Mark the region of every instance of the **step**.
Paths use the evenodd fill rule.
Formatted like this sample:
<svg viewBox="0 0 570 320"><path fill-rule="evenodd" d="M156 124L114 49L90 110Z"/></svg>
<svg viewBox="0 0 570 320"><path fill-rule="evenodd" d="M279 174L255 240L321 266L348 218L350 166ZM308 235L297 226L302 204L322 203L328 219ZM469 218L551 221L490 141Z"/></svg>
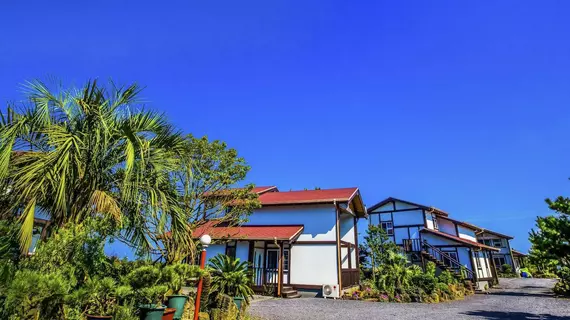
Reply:
<svg viewBox="0 0 570 320"><path fill-rule="evenodd" d="M294 290L295 289L291 286L283 286L282 289L284 291Z"/></svg>
<svg viewBox="0 0 570 320"><path fill-rule="evenodd" d="M292 299L301 298L301 296L298 292L297 294L289 296L286 296L283 298L288 299Z"/></svg>

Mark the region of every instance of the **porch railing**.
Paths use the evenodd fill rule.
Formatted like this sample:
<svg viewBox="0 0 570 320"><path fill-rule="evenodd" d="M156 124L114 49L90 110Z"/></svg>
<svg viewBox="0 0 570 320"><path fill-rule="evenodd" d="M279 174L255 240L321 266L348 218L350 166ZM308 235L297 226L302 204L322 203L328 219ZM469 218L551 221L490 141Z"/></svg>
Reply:
<svg viewBox="0 0 570 320"><path fill-rule="evenodd" d="M341 271L341 275L342 287L344 288L352 286L359 284L360 278L360 274L358 269L342 269Z"/></svg>
<svg viewBox="0 0 570 320"><path fill-rule="evenodd" d="M422 248L421 239L403 239L403 250L407 253L418 253L422 251Z"/></svg>
<svg viewBox="0 0 570 320"><path fill-rule="evenodd" d="M277 268L252 267L251 269L253 278L253 286L262 286L268 284L277 284L279 275Z"/></svg>

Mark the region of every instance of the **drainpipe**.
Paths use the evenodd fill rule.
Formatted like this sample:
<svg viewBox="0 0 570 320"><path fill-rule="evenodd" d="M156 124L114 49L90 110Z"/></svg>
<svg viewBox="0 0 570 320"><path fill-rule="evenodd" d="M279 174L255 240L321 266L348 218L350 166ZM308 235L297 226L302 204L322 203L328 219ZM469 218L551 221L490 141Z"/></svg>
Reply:
<svg viewBox="0 0 570 320"><path fill-rule="evenodd" d="M339 287L340 290L342 290L342 267L341 256L340 235L340 224L339 219L340 219L338 203L337 202L334 198L333 202L335 209L336 222L335 223L336 229L336 235L337 257L337 275Z"/></svg>

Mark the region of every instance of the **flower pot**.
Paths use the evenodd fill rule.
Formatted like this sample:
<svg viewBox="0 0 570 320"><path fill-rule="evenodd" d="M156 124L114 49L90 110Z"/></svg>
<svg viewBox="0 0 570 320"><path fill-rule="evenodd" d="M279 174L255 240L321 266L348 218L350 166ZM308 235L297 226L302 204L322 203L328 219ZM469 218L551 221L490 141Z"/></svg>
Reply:
<svg viewBox="0 0 570 320"><path fill-rule="evenodd" d="M242 303L245 299L242 297L236 296L232 298L234 299L233 300L235 304L236 305L239 312L241 312L242 304Z"/></svg>
<svg viewBox="0 0 570 320"><path fill-rule="evenodd" d="M162 320L172 320L176 318L174 318L176 310L178 309L172 308L166 308L162 317Z"/></svg>
<svg viewBox="0 0 570 320"><path fill-rule="evenodd" d="M142 320L162 320L162 317L166 308L164 306L160 307L156 305L152 304L148 304L144 305L140 305L139 308L139 319Z"/></svg>
<svg viewBox="0 0 570 320"><path fill-rule="evenodd" d="M176 311L174 315L174 319L181 319L183 315L185 305L189 297L185 295L172 295L167 297L168 301L168 308L172 308L176 309Z"/></svg>
<svg viewBox="0 0 570 320"><path fill-rule="evenodd" d="M90 315L86 315L86 319L89 320L112 320L112 316L100 316Z"/></svg>

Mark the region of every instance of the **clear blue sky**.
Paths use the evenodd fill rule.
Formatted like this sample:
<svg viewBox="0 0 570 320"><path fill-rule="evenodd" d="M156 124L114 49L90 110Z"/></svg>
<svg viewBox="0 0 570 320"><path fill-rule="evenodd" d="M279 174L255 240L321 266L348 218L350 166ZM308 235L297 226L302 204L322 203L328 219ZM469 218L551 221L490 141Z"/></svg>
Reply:
<svg viewBox="0 0 570 320"><path fill-rule="evenodd" d="M184 131L227 141L253 166L247 181L262 185L278 185L282 190L359 186L368 207L390 195L441 208L462 219L515 237L514 248L528 250L527 234L536 216L549 213L542 199L569 193L570 51L569 1L264 1L98 1L4 1L0 6L0 102L21 99L20 85L24 80L54 75L67 83L82 84L87 78L112 79L124 83L136 81L148 88L144 93L151 107L162 110Z"/></svg>

